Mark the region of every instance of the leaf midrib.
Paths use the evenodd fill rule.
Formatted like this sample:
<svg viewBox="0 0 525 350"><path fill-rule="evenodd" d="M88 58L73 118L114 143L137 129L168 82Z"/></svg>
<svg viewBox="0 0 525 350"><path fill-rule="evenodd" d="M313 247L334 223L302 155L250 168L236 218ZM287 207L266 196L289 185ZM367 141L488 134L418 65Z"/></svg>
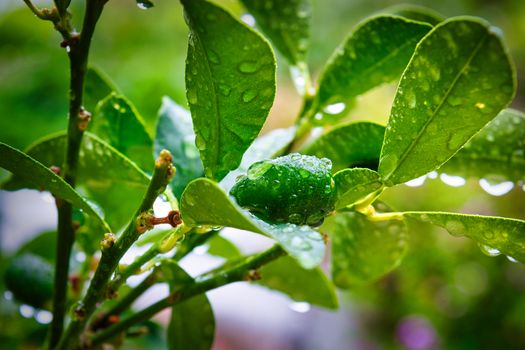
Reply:
<svg viewBox="0 0 525 350"><path fill-rule="evenodd" d="M471 55L456 76L437 107L432 114L425 123L425 124L418 133L415 139L401 155L398 162L394 168L384 179L386 181L397 171L404 162L408 156L411 151L419 141L426 130L435 118L456 85L458 81L464 74L466 67L468 67L473 59L478 53L481 48L487 39L491 35L486 31L485 34L476 47L473 51Z"/></svg>

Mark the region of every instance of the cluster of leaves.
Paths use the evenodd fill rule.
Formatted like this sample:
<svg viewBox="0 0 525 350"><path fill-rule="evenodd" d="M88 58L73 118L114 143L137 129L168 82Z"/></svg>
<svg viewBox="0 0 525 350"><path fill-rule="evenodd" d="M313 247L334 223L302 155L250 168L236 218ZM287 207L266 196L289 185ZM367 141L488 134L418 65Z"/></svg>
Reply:
<svg viewBox="0 0 525 350"><path fill-rule="evenodd" d="M274 100L276 59L268 40L215 3L199 0L182 0L190 33L185 73L189 111L166 97L159 112L156 134L151 135L138 111L101 72L90 68L86 80L86 108L94 110L93 120L83 138L78 173L78 192L48 168L63 163L66 136L63 132L37 141L24 152L0 143L0 166L15 174L2 187L10 191L23 188L44 189L69 202L87 215L85 239L78 239L82 250L91 256L95 253L101 236L95 232L117 232L128 222L149 182L154 156L164 149L171 151L177 172L169 186L179 201L184 225L201 231L209 227L230 227L260 233L277 241L289 256L263 267L261 284L288 294L291 298L330 308L338 307L334 287L346 288L378 279L399 264L407 249L406 219L421 220L444 228L453 235L465 236L525 263L524 220L438 212L394 212L378 199L385 188L399 185L443 167L447 172L470 176L500 175L515 181L523 180L525 164L524 140L525 114L507 108L517 88L514 69L498 30L483 20L470 17L445 18L418 8L388 10L360 22L329 59L316 85L312 82L306 61L309 44L310 3L306 0L280 1L240 1L290 66L305 104L295 126L258 137ZM253 163L288 153L293 149L303 154L328 158L332 161L336 192L335 211L319 229L292 223L266 222L242 208L228 193L239 176ZM174 349L193 344L200 349L209 347L213 338L213 314L205 294L174 307L169 333ZM340 116L349 111L356 97L377 86L400 79L387 126L366 122L342 122ZM171 259L164 264L164 273L172 288L195 282ZM237 248L221 237L208 242L211 251L234 262L241 258ZM325 255L324 233L332 241L332 282L318 267ZM321 136L308 138L313 127L323 127ZM191 310L192 318L181 318ZM146 7L150 1L138 1ZM298 140L307 139L300 147Z"/></svg>

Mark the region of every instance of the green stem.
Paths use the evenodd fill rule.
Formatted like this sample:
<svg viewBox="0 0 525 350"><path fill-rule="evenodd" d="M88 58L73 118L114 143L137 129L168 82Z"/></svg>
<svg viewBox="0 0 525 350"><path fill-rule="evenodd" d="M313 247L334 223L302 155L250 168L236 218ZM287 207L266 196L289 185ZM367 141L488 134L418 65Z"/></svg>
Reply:
<svg viewBox="0 0 525 350"><path fill-rule="evenodd" d="M117 267L121 258L142 233L152 228L149 222L152 216L149 213L155 200L165 189L173 174L172 159L171 155L168 151L162 150L156 162L154 173L147 190L137 211L121 236L115 241L113 245L105 247L102 251L102 256L85 296L79 303L75 311L75 315L59 344L57 349L77 349L81 347L80 340L80 336L83 331L88 320L95 310L96 304L106 295L107 289L107 284L112 274Z"/></svg>
<svg viewBox="0 0 525 350"><path fill-rule="evenodd" d="M73 187L75 187L80 145L85 127L85 115L82 110L84 80L86 72L90 45L96 24L101 14L105 1L101 0L89 0L86 4L85 14L81 34L78 40L73 40L68 43L69 48L70 74L69 103L68 130L65 162L62 171L65 181ZM50 339L49 344L51 348L57 344L63 332L66 311L68 276L70 256L74 239L74 231L72 219L72 205L64 201L58 200L57 255L55 269L53 304L53 319L50 330ZM68 31L59 30L63 35L65 40L70 40L74 34L68 19L66 18Z"/></svg>
<svg viewBox="0 0 525 350"><path fill-rule="evenodd" d="M92 330L96 330L105 326L108 322L110 317L119 315L130 307L135 300L139 297L147 290L158 281L159 275L158 271L154 271L144 279L140 284L133 288L121 299L116 302L111 308L97 316L93 322L90 328Z"/></svg>
<svg viewBox="0 0 525 350"><path fill-rule="evenodd" d="M116 292L123 283L132 275L140 271L141 267L159 254L166 253L171 250L184 234L187 232L188 228L184 225L180 225L176 228L171 230L158 242L154 244L143 254L139 256L130 264L124 268L121 272L117 273L116 277L109 283L108 288L109 293Z"/></svg>
<svg viewBox="0 0 525 350"><path fill-rule="evenodd" d="M204 274L204 278L196 278L195 283L191 284L173 292L167 297L155 303L150 306L94 335L91 339L91 345L96 346L112 338L134 325L149 319L162 310L166 308L182 302L190 298L208 291L225 285L231 283L245 280L250 271L258 268L284 255L284 251L280 246L276 245L271 248L261 253L248 257L237 265L225 271L216 273L212 275Z"/></svg>

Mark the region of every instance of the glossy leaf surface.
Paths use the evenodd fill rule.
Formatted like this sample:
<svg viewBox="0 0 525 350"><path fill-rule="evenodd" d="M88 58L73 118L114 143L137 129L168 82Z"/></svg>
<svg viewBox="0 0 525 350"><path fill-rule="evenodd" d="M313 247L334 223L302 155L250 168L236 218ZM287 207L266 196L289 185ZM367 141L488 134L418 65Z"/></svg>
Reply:
<svg viewBox="0 0 525 350"><path fill-rule="evenodd" d="M161 108L159 112L159 116L154 146L155 150L155 154L159 154L162 149L166 149L171 152L173 159L173 164L176 168L176 173L171 182L171 186L175 195L179 198L186 185L192 180L203 175L203 169L198 150L195 145L195 135L193 131L192 121L190 113L181 106L177 104L168 97L164 97Z"/></svg>
<svg viewBox="0 0 525 350"><path fill-rule="evenodd" d="M168 348L171 350L210 350L213 343L215 328L215 321L211 305L205 293L203 293L171 307L171 316L167 331L168 337ZM179 287L193 283L193 279L181 268L173 261L169 260L165 260L162 265L162 270L167 281L170 287L171 292L176 291Z"/></svg>
<svg viewBox="0 0 525 350"><path fill-rule="evenodd" d="M57 197L69 202L76 207L82 209L89 215L96 219L100 226L110 232L111 231L108 225L99 215L89 203L68 184L60 177L43 164L30 156L3 143L0 143L0 166L13 174L11 180L3 184L2 189L13 190L24 188L31 188L39 190L45 190L50 192ZM23 184L23 186L16 186L16 184Z"/></svg>
<svg viewBox="0 0 525 350"><path fill-rule="evenodd" d="M90 124L89 130L100 138L105 141L137 164L141 168L146 171L151 172L154 166L153 151L153 142L145 128L143 119L135 108L127 99L122 96L112 94L103 100L98 104L93 120Z"/></svg>
<svg viewBox="0 0 525 350"><path fill-rule="evenodd" d="M301 267L295 260L290 257L285 256L260 268L262 279L257 282L258 284L284 293L294 300L300 302L306 302L330 309L336 309L338 306L338 301L334 285L328 279L320 268L308 270Z"/></svg>
<svg viewBox="0 0 525 350"><path fill-rule="evenodd" d="M419 41L432 27L428 24L413 21L400 17L382 15L365 20L347 37L342 45L338 48L330 59L320 77L318 96L318 101L321 107L335 103L344 102L363 93L380 84L390 82L398 78L408 63L416 45Z"/></svg>
<svg viewBox="0 0 525 350"><path fill-rule="evenodd" d="M459 175L465 177L474 177L498 180L508 180L516 182L520 180L525 180L525 114L514 109L505 109L468 142L465 146L440 168L440 171L450 174Z"/></svg>
<svg viewBox="0 0 525 350"><path fill-rule="evenodd" d="M365 167L373 169L377 169L383 138L385 128L381 125L369 122L352 122L334 128L322 135L301 151L300 153L314 155L320 158L325 157L331 160L334 172L350 167Z"/></svg>
<svg viewBox="0 0 525 350"><path fill-rule="evenodd" d="M287 60L292 65L305 61L308 52L310 35L309 30L311 15L311 4L309 0L290 0L286 1L272 0L263 1L257 0L240 0L256 20L257 25L268 37L277 49Z"/></svg>
<svg viewBox="0 0 525 350"><path fill-rule="evenodd" d="M332 239L332 277L335 284L341 288L348 288L354 285L370 283L380 278L399 265L407 249L407 232L406 225L401 221L391 221L373 222L368 220L366 216L355 212L345 212L329 218L324 226ZM375 203L376 209L383 212L388 211L386 207L380 203Z"/></svg>
<svg viewBox="0 0 525 350"><path fill-rule="evenodd" d="M486 124L496 116L512 99L516 86L514 70L498 31L482 20L468 17L458 17L444 21L439 25L421 41L401 79L391 111L381 155L379 171L389 186L401 183L423 175L437 168L446 161Z"/></svg>
<svg viewBox="0 0 525 350"><path fill-rule="evenodd" d="M300 226L292 224L272 224L264 222L248 212L242 209L213 181L206 179L196 179L189 184L183 194L181 201L181 211L184 222L188 225L193 226L202 225L231 227L250 231L266 235L276 240L290 256L294 257L303 268L312 268L320 264L324 255L325 246L321 234L307 226Z"/></svg>
<svg viewBox="0 0 525 350"><path fill-rule="evenodd" d="M238 167L244 153L259 133L265 121L274 99L275 91L275 58L269 44L257 33L232 17L229 13L212 3L201 0L183 0L185 14L190 30L189 43L186 64L186 81L187 97L192 115L197 145L204 166L206 177L218 180L222 179L229 171Z"/></svg>
<svg viewBox="0 0 525 350"><path fill-rule="evenodd" d="M338 172L333 176L337 192L336 211L354 203L372 193L378 190L383 186L380 175L376 172L372 170L364 168L354 168L350 169L345 169Z"/></svg>
<svg viewBox="0 0 525 350"><path fill-rule="evenodd" d="M496 255L501 253L525 263L525 221L521 220L507 218L439 212L405 212L405 216L436 225L444 228L451 234L455 236L465 236L470 238L489 249L497 249Z"/></svg>
<svg viewBox="0 0 525 350"><path fill-rule="evenodd" d="M149 177L132 162L112 147L89 132L85 132L80 152L77 181L78 185L84 187L88 193L87 197L96 202L106 213L105 217L109 224L116 230L126 223L137 208L149 182ZM65 152L66 138L64 132L38 141L27 149L28 154L47 166L62 164ZM13 178L5 185L9 189L18 189L28 187L28 182Z"/></svg>

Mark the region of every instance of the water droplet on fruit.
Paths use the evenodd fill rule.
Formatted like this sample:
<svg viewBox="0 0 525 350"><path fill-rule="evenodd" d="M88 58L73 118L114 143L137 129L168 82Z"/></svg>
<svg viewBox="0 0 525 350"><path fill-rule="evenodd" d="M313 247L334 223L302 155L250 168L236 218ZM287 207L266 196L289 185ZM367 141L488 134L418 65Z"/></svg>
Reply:
<svg viewBox="0 0 525 350"><path fill-rule="evenodd" d="M250 14L248 13L246 13L241 16L241 21L248 25L248 26L253 27L255 26L256 22L255 18Z"/></svg>
<svg viewBox="0 0 525 350"><path fill-rule="evenodd" d="M325 107L323 111L327 114L336 115L341 113L345 110L346 106L345 103L341 102L339 102L337 103L331 104Z"/></svg>
<svg viewBox="0 0 525 350"><path fill-rule="evenodd" d="M137 1L137 7L142 10L147 10L153 7L153 3L151 1L147 0L140 0L142 1Z"/></svg>

